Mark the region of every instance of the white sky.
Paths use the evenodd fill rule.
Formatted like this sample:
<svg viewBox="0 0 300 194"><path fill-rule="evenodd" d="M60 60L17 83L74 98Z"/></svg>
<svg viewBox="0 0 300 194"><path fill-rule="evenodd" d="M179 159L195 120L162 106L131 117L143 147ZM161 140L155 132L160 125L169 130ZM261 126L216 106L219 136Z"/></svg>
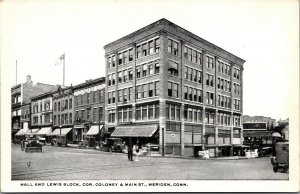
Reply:
<svg viewBox="0 0 300 194"><path fill-rule="evenodd" d="M268 116L278 119L290 117L292 112L298 109L299 89L299 72L298 51L299 39L298 2L290 0L274 1L269 0L253 1L238 0L218 1L190 1L169 0L137 1L130 0L122 1L115 0L89 1L45 1L2 1L0 13L1 19L1 54L2 76L6 78L1 84L15 85L15 64L18 60L18 83L26 82L26 75L30 74L34 83L62 84L62 66L54 66L55 62L60 55L66 52L66 85L77 84L89 79L105 76L104 53L103 46L130 33L162 18L166 19L236 55L246 60L244 67L244 114Z"/></svg>

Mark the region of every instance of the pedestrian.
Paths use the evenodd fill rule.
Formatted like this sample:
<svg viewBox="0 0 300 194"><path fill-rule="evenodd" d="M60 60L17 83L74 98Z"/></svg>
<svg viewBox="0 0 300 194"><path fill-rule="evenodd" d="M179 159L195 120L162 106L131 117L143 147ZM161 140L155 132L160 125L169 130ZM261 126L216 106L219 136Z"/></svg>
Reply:
<svg viewBox="0 0 300 194"><path fill-rule="evenodd" d="M128 145L128 159L129 161L133 161L133 149L132 140L133 139L129 138Z"/></svg>

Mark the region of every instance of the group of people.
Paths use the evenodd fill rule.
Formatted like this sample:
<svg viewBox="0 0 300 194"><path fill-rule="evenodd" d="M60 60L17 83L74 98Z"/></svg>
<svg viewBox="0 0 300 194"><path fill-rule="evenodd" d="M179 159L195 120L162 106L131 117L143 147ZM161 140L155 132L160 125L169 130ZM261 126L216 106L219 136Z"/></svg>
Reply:
<svg viewBox="0 0 300 194"><path fill-rule="evenodd" d="M139 141L137 141L136 145L134 146L133 147L132 138L129 138L128 143L128 159L129 161L133 161L133 150L135 146L136 154L137 153L138 155L140 146Z"/></svg>

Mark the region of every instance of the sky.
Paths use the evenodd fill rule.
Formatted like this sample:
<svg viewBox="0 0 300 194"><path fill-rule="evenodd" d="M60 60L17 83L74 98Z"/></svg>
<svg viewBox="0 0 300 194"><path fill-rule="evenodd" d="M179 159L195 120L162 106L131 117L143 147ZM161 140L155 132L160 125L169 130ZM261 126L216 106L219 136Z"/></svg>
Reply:
<svg viewBox="0 0 300 194"><path fill-rule="evenodd" d="M286 0L265 0L255 1L233 0L224 1L218 0L207 1L203 0L151 0L127 1L115 0L57 1L12 0L0 2L1 55L1 84L9 88L16 84L16 60L17 62L17 83L22 83L26 81L26 75L31 75L33 83L63 84L62 65L54 66L57 60L64 52L66 60L66 85L82 83L86 80L105 76L105 70L104 45L122 37L162 18L166 19L245 60L244 69L243 113L249 115L258 115L284 119L291 116L299 107L299 40L298 1Z"/></svg>

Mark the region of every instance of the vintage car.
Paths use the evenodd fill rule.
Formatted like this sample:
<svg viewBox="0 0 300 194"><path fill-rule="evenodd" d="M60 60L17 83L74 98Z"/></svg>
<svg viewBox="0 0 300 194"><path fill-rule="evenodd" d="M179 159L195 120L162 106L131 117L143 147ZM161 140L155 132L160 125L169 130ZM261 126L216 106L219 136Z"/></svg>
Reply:
<svg viewBox="0 0 300 194"><path fill-rule="evenodd" d="M25 140L23 143L22 141L22 146L26 153L27 152L42 152L42 144L37 140L39 139L29 139Z"/></svg>
<svg viewBox="0 0 300 194"><path fill-rule="evenodd" d="M277 142L274 147L275 150L272 152L274 152L272 157L271 158L271 162L273 166L273 171L276 172L277 172L279 168L283 168L284 171L288 171L289 167L289 142L285 141L279 141L281 142Z"/></svg>
<svg viewBox="0 0 300 194"><path fill-rule="evenodd" d="M122 149L124 146L123 142L121 138L107 138L105 141L100 144L100 150L102 150L108 152L122 152Z"/></svg>

